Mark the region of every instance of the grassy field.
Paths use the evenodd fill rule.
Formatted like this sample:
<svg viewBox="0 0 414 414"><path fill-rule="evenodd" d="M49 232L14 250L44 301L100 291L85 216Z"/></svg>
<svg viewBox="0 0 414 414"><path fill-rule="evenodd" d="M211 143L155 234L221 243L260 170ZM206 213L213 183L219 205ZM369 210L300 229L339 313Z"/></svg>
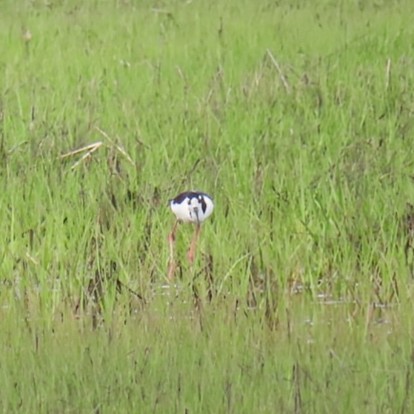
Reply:
<svg viewBox="0 0 414 414"><path fill-rule="evenodd" d="M1 232L0 267L0 411L36 413L411 413L414 409L414 310L413 297L414 195L414 34L412 1L278 1L262 0L160 1L5 0L1 2L0 189ZM214 197L217 209L204 227L195 267L189 268L184 256L193 230L189 225L180 227L178 241L179 271L174 281L167 281L168 235L174 221L166 201L186 189L202 189Z"/></svg>

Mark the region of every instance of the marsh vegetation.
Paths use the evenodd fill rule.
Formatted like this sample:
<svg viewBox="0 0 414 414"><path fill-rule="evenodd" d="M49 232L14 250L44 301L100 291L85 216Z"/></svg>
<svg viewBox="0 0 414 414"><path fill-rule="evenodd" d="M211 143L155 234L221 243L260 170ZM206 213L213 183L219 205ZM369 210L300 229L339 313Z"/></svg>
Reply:
<svg viewBox="0 0 414 414"><path fill-rule="evenodd" d="M412 297L414 170L414 34L412 1L207 1L34 1L3 1L0 18L2 87L0 100L1 322L0 383L2 412L256 413L413 412L414 308ZM187 189L204 190L215 197L215 213L204 226L195 266L189 267L184 257L193 229L183 226L178 237L179 270L173 283L167 280L168 234L174 221L166 200Z"/></svg>

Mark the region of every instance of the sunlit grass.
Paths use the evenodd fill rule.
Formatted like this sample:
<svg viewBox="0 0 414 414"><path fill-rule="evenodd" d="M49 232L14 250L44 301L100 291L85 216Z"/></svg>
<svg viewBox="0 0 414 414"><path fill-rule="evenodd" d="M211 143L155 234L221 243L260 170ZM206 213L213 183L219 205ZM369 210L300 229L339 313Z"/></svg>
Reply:
<svg viewBox="0 0 414 414"><path fill-rule="evenodd" d="M406 203L413 203L413 58L411 6L409 1L379 2L253 2L245 0L222 2L171 2L165 5L123 1L83 2L6 2L0 19L2 83L0 106L0 194L2 247L1 252L1 409L5 412L337 412L411 412L413 405L411 394L413 345L412 262L411 240L413 213ZM215 213L204 225L195 268L186 263L185 254L192 232L191 225L179 227L178 239L179 272L173 284L166 280L168 254L167 235L174 221L166 200L189 188L203 190L215 197Z"/></svg>

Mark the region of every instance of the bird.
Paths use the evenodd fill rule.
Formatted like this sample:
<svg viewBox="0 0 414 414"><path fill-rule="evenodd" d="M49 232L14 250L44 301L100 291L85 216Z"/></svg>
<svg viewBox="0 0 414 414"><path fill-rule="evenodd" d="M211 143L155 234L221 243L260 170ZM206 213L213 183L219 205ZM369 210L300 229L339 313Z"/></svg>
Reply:
<svg viewBox="0 0 414 414"><path fill-rule="evenodd" d="M201 225L212 213L214 209L214 205L213 198L206 193L197 191L186 191L181 193L174 198L169 200L169 205L176 218L173 228L168 237L170 252L170 258L168 274L168 279L173 279L176 267L174 259L174 248L177 228L179 223L190 223L195 225L195 230L187 255L188 260L191 265L194 263L197 245L201 230Z"/></svg>

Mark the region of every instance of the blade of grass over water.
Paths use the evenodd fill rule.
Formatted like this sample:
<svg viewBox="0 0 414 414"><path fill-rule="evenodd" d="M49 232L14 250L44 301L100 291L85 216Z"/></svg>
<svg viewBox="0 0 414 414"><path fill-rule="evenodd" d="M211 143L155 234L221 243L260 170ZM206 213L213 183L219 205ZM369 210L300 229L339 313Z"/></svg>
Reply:
<svg viewBox="0 0 414 414"><path fill-rule="evenodd" d="M140 1L4 1L0 18L2 86L0 93L0 230L2 237L0 253L0 411L7 412L271 413L278 412L412 412L413 351L414 191L413 173L414 85L413 7L410 1L310 2L260 0L152 3ZM168 280L169 247L167 239L175 220L166 202L186 190L203 190L214 197L214 214L203 223L196 260L191 266L185 256L194 230L190 224L179 225L176 241L176 279Z"/></svg>

